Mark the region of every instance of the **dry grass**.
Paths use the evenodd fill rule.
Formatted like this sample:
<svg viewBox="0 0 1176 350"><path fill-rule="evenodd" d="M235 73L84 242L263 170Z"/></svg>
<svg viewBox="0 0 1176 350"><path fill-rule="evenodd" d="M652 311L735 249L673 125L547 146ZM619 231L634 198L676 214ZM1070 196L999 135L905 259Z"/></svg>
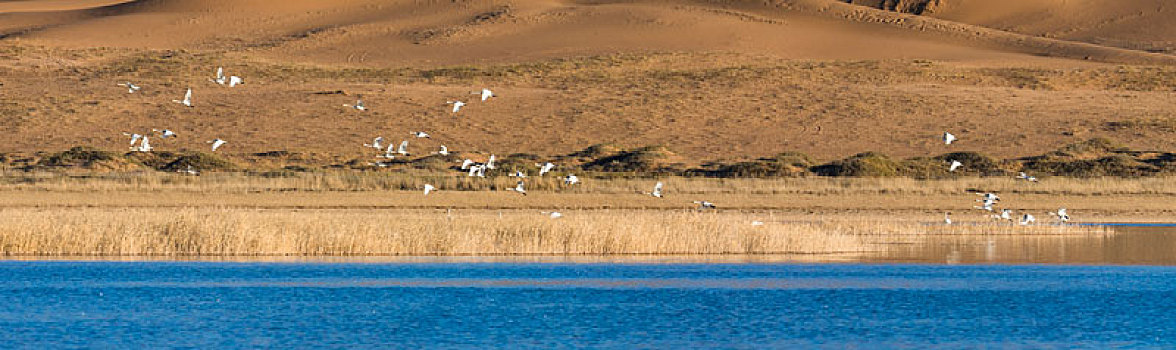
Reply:
<svg viewBox="0 0 1176 350"><path fill-rule="evenodd" d="M564 218L550 219L540 213L476 211L449 213L442 211L261 211L206 208L177 210L143 209L24 209L0 211L0 254L15 256L367 256L414 255L602 255L635 254L821 254L884 251L891 243L912 241L929 234L948 235L1087 234L1091 231L1044 226L1026 227L987 224L946 226L863 218L810 221L768 221L761 227L750 223L764 218L754 214L682 211L569 211Z"/></svg>

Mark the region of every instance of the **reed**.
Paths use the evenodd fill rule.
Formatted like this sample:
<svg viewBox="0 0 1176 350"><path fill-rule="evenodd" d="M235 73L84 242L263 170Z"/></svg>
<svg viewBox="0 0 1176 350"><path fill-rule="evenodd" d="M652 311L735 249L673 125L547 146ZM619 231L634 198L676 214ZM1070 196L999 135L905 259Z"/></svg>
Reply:
<svg viewBox="0 0 1176 350"><path fill-rule="evenodd" d="M864 217L823 220L768 220L762 225L752 225L752 221L764 219L763 214L684 211L570 211L561 219L552 219L533 211L500 212L481 210L453 212L431 210L415 211L339 210L253 210L202 208L171 210L153 209L53 208L49 209L11 209L0 211L0 253L9 256L383 256L406 255L612 255L635 254L821 254L884 251L897 243L916 240L925 235L1078 234L1091 233L1042 226L1029 228L989 224L941 226Z"/></svg>

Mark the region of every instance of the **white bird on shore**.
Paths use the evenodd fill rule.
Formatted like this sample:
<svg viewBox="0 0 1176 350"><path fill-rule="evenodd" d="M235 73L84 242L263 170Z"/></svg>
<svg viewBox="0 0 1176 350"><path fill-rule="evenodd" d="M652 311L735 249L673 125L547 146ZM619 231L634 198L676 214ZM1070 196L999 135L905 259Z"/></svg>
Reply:
<svg viewBox="0 0 1176 350"><path fill-rule="evenodd" d="M652 192L648 193L650 196L658 198L662 198L663 196L662 192L663 188L663 183L661 182L657 182Z"/></svg>
<svg viewBox="0 0 1176 350"><path fill-rule="evenodd" d="M410 132L409 134L414 136L417 138L430 138L430 135L425 132L421 131L416 131L418 132Z"/></svg>
<svg viewBox="0 0 1176 350"><path fill-rule="evenodd" d="M951 225L952 223L952 221L950 217L950 212L946 212L944 215L944 224L947 225Z"/></svg>
<svg viewBox="0 0 1176 350"><path fill-rule="evenodd" d="M580 181L576 175L572 174L568 174L564 179L564 184L567 185L574 185L580 182Z"/></svg>
<svg viewBox="0 0 1176 350"><path fill-rule="evenodd" d="M371 144L364 144L364 147L369 147L377 149L383 149L382 142L383 144L384 138L382 137L376 137Z"/></svg>
<svg viewBox="0 0 1176 350"><path fill-rule="evenodd" d="M153 132L157 132L161 134L161 138L165 139L170 137L174 137L178 136L177 134L172 131L168 129L160 130L156 129L152 129Z"/></svg>
<svg viewBox="0 0 1176 350"><path fill-rule="evenodd" d="M1048 213L1052 216L1056 217L1063 223L1070 221L1070 217L1068 216L1067 209L1063 208L1061 208L1054 212Z"/></svg>
<svg viewBox="0 0 1176 350"><path fill-rule="evenodd" d="M409 154L407 150L408 142L407 140L401 142L396 151L396 153L397 153L403 156L408 156Z"/></svg>
<svg viewBox="0 0 1176 350"><path fill-rule="evenodd" d="M192 89L188 88L184 96L183 100L172 100L173 102L181 104L188 107L193 107L191 99L192 99Z"/></svg>
<svg viewBox="0 0 1176 350"><path fill-rule="evenodd" d="M354 105L348 104L343 104L344 107L352 108L361 111L365 111L368 109L365 105L362 99L357 99L357 101Z"/></svg>
<svg viewBox="0 0 1176 350"><path fill-rule="evenodd" d="M560 218L564 215L563 214L557 211L554 211L550 212L541 212L541 214L547 215L552 219L556 219Z"/></svg>
<svg viewBox="0 0 1176 350"><path fill-rule="evenodd" d="M211 141L206 142L211 144L211 151L214 152L219 148L228 142L223 140L222 140L218 138Z"/></svg>
<svg viewBox="0 0 1176 350"><path fill-rule="evenodd" d="M234 87L237 85L245 84L244 83L243 79L237 76L232 76L230 77L229 78L229 87Z"/></svg>
<svg viewBox="0 0 1176 350"><path fill-rule="evenodd" d="M140 141L140 146L136 149L135 150L139 152L151 152L153 148L150 144L149 141L149 137L145 136L143 136L141 143Z"/></svg>
<svg viewBox="0 0 1176 350"><path fill-rule="evenodd" d="M208 80L217 84L224 85L226 82L226 76L225 76L223 71L223 67L217 67L215 75L215 77Z"/></svg>
<svg viewBox="0 0 1176 350"><path fill-rule="evenodd" d="M551 171L556 167L553 163L547 162L548 163L540 164L536 164L536 166L540 167L539 177L540 176L542 176L547 173Z"/></svg>
<svg viewBox="0 0 1176 350"><path fill-rule="evenodd" d="M480 92L473 92L470 94L476 95L480 95L480 99L484 102L488 100L489 98L493 97L497 97L491 90L483 88Z"/></svg>
<svg viewBox="0 0 1176 350"><path fill-rule="evenodd" d="M447 104L449 104L453 105L452 109L452 113L458 113L460 110L465 104L464 102L460 101L447 101Z"/></svg>
<svg viewBox="0 0 1176 350"><path fill-rule="evenodd" d="M117 84L118 86L122 86L127 88L128 89L128 93L133 93L142 89L138 86L130 82L126 82L124 83Z"/></svg>
<svg viewBox="0 0 1176 350"><path fill-rule="evenodd" d="M486 169L492 169L490 170L496 169L495 165L494 164L495 159L495 155L492 154L488 159L487 163L485 165Z"/></svg>
<svg viewBox="0 0 1176 350"><path fill-rule="evenodd" d="M945 132L943 135L943 141L944 141L946 145L950 145L955 141L957 140L957 137L949 132Z"/></svg>
<svg viewBox="0 0 1176 350"><path fill-rule="evenodd" d="M437 152L437 154L439 154L443 156L448 156L449 154L449 152L446 146L444 145L440 145L440 151Z"/></svg>
<svg viewBox="0 0 1176 350"><path fill-rule="evenodd" d="M1019 173L1016 179L1025 180L1029 182L1038 182L1037 178L1033 176L1029 176L1024 172L1019 172Z"/></svg>
<svg viewBox="0 0 1176 350"><path fill-rule="evenodd" d="M1019 223L1021 225L1028 225L1036 222L1036 218L1031 214L1025 213L1022 217Z"/></svg>
<svg viewBox="0 0 1176 350"><path fill-rule="evenodd" d="M949 172L953 172L963 165L960 161L952 160L949 167Z"/></svg>
<svg viewBox="0 0 1176 350"><path fill-rule="evenodd" d="M525 185L523 181L518 181L516 185L517 186L513 188L513 192L514 191L521 194L525 196L527 195L527 193L524 187L524 185Z"/></svg>
<svg viewBox="0 0 1176 350"><path fill-rule="evenodd" d="M693 201L694 204L698 204L699 206L698 210L712 209L716 209L716 207L713 203L703 200L705 201Z"/></svg>
<svg viewBox="0 0 1176 350"><path fill-rule="evenodd" d="M425 184L424 187L424 195L426 196L436 188L433 185L429 184Z"/></svg>
<svg viewBox="0 0 1176 350"><path fill-rule="evenodd" d="M143 136L143 135L135 133L130 133L124 132L121 134L132 137L131 138L130 145L132 146L140 140Z"/></svg>

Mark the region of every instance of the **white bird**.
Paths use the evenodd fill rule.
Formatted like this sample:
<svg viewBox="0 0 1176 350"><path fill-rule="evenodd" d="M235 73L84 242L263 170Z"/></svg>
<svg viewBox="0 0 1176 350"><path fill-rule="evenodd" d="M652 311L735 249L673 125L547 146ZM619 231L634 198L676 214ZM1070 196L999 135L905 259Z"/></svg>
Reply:
<svg viewBox="0 0 1176 350"><path fill-rule="evenodd" d="M960 161L952 160L950 165L949 168L949 172L953 172L963 165Z"/></svg>
<svg viewBox="0 0 1176 350"><path fill-rule="evenodd" d="M383 144L384 138L382 137L376 137L371 144L364 144L364 147L369 147L377 149L383 149L382 142Z"/></svg>
<svg viewBox="0 0 1176 350"><path fill-rule="evenodd" d="M1012 215L1012 210L1008 209L1002 209L1000 214L999 215L995 214L991 215L992 218L996 220L1006 220L1011 221L1013 220Z"/></svg>
<svg viewBox="0 0 1176 350"><path fill-rule="evenodd" d="M394 145L389 144L386 149L382 155L376 156L379 158L394 159L395 157Z"/></svg>
<svg viewBox="0 0 1176 350"><path fill-rule="evenodd" d="M473 160L469 159L465 159L462 163L460 169L465 170L469 169L469 167L475 163Z"/></svg>
<svg viewBox="0 0 1176 350"><path fill-rule="evenodd" d="M957 140L956 136L948 132L944 132L943 139L946 145L949 145L953 143L953 142Z"/></svg>
<svg viewBox="0 0 1176 350"><path fill-rule="evenodd" d="M441 145L440 147L440 151L436 153L439 154L443 156L448 156L449 154L449 152L446 146L445 145Z"/></svg>
<svg viewBox="0 0 1176 350"><path fill-rule="evenodd" d="M993 193L977 193L977 195L984 197L980 200L976 200L979 201L990 201L997 202L1001 200L1001 198L997 195Z"/></svg>
<svg viewBox="0 0 1176 350"><path fill-rule="evenodd" d="M950 212L948 212L944 214L944 221L945 225L951 225L952 223L952 221L950 217Z"/></svg>
<svg viewBox="0 0 1176 350"><path fill-rule="evenodd" d="M564 184L567 185L574 185L580 182L580 181L576 175L572 174L568 174L564 179Z"/></svg>
<svg viewBox="0 0 1176 350"><path fill-rule="evenodd" d="M496 168L494 164L495 159L495 155L492 154L485 165L486 168L491 170L496 169Z"/></svg>
<svg viewBox="0 0 1176 350"><path fill-rule="evenodd" d="M527 195L526 191L524 187L524 182L522 181L518 181L516 185L517 186L513 188L513 192L514 191L521 194L525 196Z"/></svg>
<svg viewBox="0 0 1176 350"><path fill-rule="evenodd" d="M153 132L157 132L161 134L161 137L165 139L170 137L174 137L178 136L177 134L172 131L168 129L160 130L156 129L152 129Z"/></svg>
<svg viewBox="0 0 1176 350"><path fill-rule="evenodd" d="M1036 218L1033 215L1029 214L1024 214L1021 219L1019 223L1021 225L1028 225L1036 222Z"/></svg>
<svg viewBox="0 0 1176 350"><path fill-rule="evenodd" d="M177 172L180 172L185 173L189 175L199 175L199 171L194 169L191 165L187 165L187 166L186 170L177 170Z"/></svg>
<svg viewBox="0 0 1176 350"><path fill-rule="evenodd" d="M477 164L469 167L467 176L470 177L478 176L479 173L483 173L484 171L484 166L479 164Z"/></svg>
<svg viewBox="0 0 1176 350"><path fill-rule="evenodd" d="M764 222L762 221L752 221L751 224L753 226L764 226Z"/></svg>
<svg viewBox="0 0 1176 350"><path fill-rule="evenodd" d="M470 94L476 95L480 95L480 98L482 102L486 101L490 98L493 97L497 97L491 90L483 88L480 92L473 92Z"/></svg>
<svg viewBox="0 0 1176 350"><path fill-rule="evenodd" d="M425 184L424 187L424 195L426 196L436 188L433 185L429 184Z"/></svg>
<svg viewBox="0 0 1176 350"><path fill-rule="evenodd" d="M1025 180L1029 182L1038 182L1037 178L1033 176L1029 176L1025 173L1021 171L1017 177L1017 179Z"/></svg>
<svg viewBox="0 0 1176 350"><path fill-rule="evenodd" d="M712 209L716 209L716 206L712 203L708 201L694 201L692 202L699 205L699 210Z"/></svg>
<svg viewBox="0 0 1176 350"><path fill-rule="evenodd" d="M1054 212L1048 213L1052 216L1056 217L1063 223L1070 221L1070 217L1068 216L1067 209L1063 208L1061 208Z"/></svg>
<svg viewBox="0 0 1176 350"><path fill-rule="evenodd" d="M650 195L657 198L662 198L663 196L662 192L663 188L663 183L661 182L657 182L652 192L648 193Z"/></svg>
<svg viewBox="0 0 1176 350"><path fill-rule="evenodd" d="M453 105L452 109L452 113L458 113L460 110L465 104L464 102L460 101L448 101L447 104L449 104Z"/></svg>
<svg viewBox="0 0 1176 350"><path fill-rule="evenodd" d="M536 164L536 166L540 167L540 171L539 176L542 176L548 172L552 171L555 167L556 166L552 163L548 162L541 165L540 164Z"/></svg>
<svg viewBox="0 0 1176 350"><path fill-rule="evenodd" d="M207 143L210 143L212 152L214 152L219 148L228 142L218 138L211 141L207 141Z"/></svg>
<svg viewBox="0 0 1176 350"><path fill-rule="evenodd" d="M226 78L223 72L223 68L221 67L216 68L216 73L215 78L209 80L217 84L224 85L226 82Z"/></svg>
<svg viewBox="0 0 1176 350"><path fill-rule="evenodd" d="M995 201L985 200L984 200L982 204L982 206L974 206L974 208L991 212L995 209L992 207L996 204Z"/></svg>
<svg viewBox="0 0 1176 350"><path fill-rule="evenodd" d="M344 107L352 108L361 111L365 111L368 109L364 104L364 102L360 99L358 99L356 103L354 105L348 104L343 104Z"/></svg>
<svg viewBox="0 0 1176 350"><path fill-rule="evenodd" d="M528 177L527 176L525 172L521 171L516 171L508 176L513 177L524 178Z"/></svg>
<svg viewBox="0 0 1176 350"><path fill-rule="evenodd" d="M135 133L129 133L123 132L123 135L130 136L131 138L130 145L132 146L140 140L143 136L143 135Z"/></svg>
<svg viewBox="0 0 1176 350"><path fill-rule="evenodd" d="M558 219L562 217L563 215L562 213L555 211L551 212L541 212L541 214L547 215L552 219Z"/></svg>
<svg viewBox="0 0 1176 350"><path fill-rule="evenodd" d="M192 89L188 88L184 96L183 100L172 100L173 102L178 103L184 105L188 107L193 107L192 104L191 100L192 96Z"/></svg>
<svg viewBox="0 0 1176 350"><path fill-rule="evenodd" d="M397 153L404 156L408 156L409 154L407 150L408 141L406 140L400 143L396 151L396 153Z"/></svg>
<svg viewBox="0 0 1176 350"><path fill-rule="evenodd" d="M419 131L417 132L410 132L409 134L414 136L418 138L430 138L430 135L425 132Z"/></svg>
<svg viewBox="0 0 1176 350"><path fill-rule="evenodd" d="M128 91L128 93L133 93L142 89L138 86L130 82L125 82L127 83L121 83L117 85L120 86L127 87Z"/></svg>
<svg viewBox="0 0 1176 350"><path fill-rule="evenodd" d="M149 142L149 138L147 136L143 136L140 145L137 149L133 149L139 152L149 152L153 149Z"/></svg>
<svg viewBox="0 0 1176 350"><path fill-rule="evenodd" d="M244 84L243 79L237 76L231 76L229 79L229 87L234 87L238 85Z"/></svg>

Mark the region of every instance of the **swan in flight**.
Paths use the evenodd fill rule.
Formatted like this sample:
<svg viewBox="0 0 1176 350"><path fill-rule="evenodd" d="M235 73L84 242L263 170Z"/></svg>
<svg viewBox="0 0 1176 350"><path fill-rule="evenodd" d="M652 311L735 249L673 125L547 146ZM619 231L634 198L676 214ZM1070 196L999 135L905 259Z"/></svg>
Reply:
<svg viewBox="0 0 1176 350"><path fill-rule="evenodd" d="M712 209L716 209L716 207L713 203L703 200L705 201L694 201L692 202L699 205L699 210Z"/></svg>
<svg viewBox="0 0 1176 350"><path fill-rule="evenodd" d="M424 187L424 195L426 196L436 188L433 185L429 184L425 184Z"/></svg>
<svg viewBox="0 0 1176 350"><path fill-rule="evenodd" d="M1019 223L1021 225L1028 225L1036 222L1036 218L1031 214L1025 213L1022 217Z"/></svg>
<svg viewBox="0 0 1176 350"><path fill-rule="evenodd" d="M541 164L536 164L536 166L540 167L540 171L539 176L542 176L541 177L545 174L551 171L555 168L555 164L548 162L547 163Z"/></svg>
<svg viewBox="0 0 1176 350"><path fill-rule="evenodd" d="M460 169L465 170L469 169L469 167L475 163L473 160L469 159L464 159L460 168Z"/></svg>
<svg viewBox="0 0 1176 350"><path fill-rule="evenodd" d="M173 102L181 104L188 107L193 107L191 100L192 96L192 89L188 88L184 96L183 100L172 100Z"/></svg>
<svg viewBox="0 0 1176 350"><path fill-rule="evenodd" d="M417 138L430 138L430 135L425 132L421 131L417 131L419 132L410 132L409 134L414 136Z"/></svg>
<svg viewBox="0 0 1176 350"><path fill-rule="evenodd" d="M245 84L244 83L243 79L237 76L232 76L230 77L229 78L229 87L234 87L237 85Z"/></svg>
<svg viewBox="0 0 1176 350"><path fill-rule="evenodd" d="M486 170L485 166L480 164L476 164L469 167L468 173L467 177L475 177L473 176L481 177L485 177L485 170Z"/></svg>
<svg viewBox="0 0 1176 350"><path fill-rule="evenodd" d="M952 160L950 165L949 168L949 172L953 172L963 165L960 161Z"/></svg>
<svg viewBox="0 0 1176 350"><path fill-rule="evenodd" d="M215 77L211 79L208 80L217 84L224 85L226 82L226 76L225 76L223 71L223 67L217 67Z"/></svg>
<svg viewBox="0 0 1176 350"><path fill-rule="evenodd" d="M982 202L982 206L974 206L974 208L991 212L995 209L993 207L996 203L997 202L990 200L983 200Z"/></svg>
<svg viewBox="0 0 1176 350"><path fill-rule="evenodd" d="M491 90L483 88L480 92L473 92L470 94L476 95L480 95L480 99L484 102L488 100L489 98L493 97L497 97Z"/></svg>
<svg viewBox="0 0 1176 350"><path fill-rule="evenodd" d="M1068 216L1067 209L1063 208L1061 208L1054 212L1048 213L1052 216L1056 217L1063 223L1070 221L1070 217Z"/></svg>
<svg viewBox="0 0 1176 350"><path fill-rule="evenodd" d="M568 174L564 179L564 184L567 185L574 185L580 182L580 181L576 175L572 174Z"/></svg>
<svg viewBox="0 0 1176 350"><path fill-rule="evenodd" d="M760 226L764 226L764 222L762 221L760 221L756 220L758 221L753 221L751 222L751 226L759 227Z"/></svg>
<svg viewBox="0 0 1176 350"><path fill-rule="evenodd" d="M214 152L219 148L228 142L218 138L211 141L207 141L207 143L210 143L212 152Z"/></svg>
<svg viewBox="0 0 1176 350"><path fill-rule="evenodd" d="M142 138L143 138L143 135L135 133L129 133L123 132L123 135L130 136L131 138L130 145L132 146L136 143Z"/></svg>
<svg viewBox="0 0 1176 350"><path fill-rule="evenodd" d="M525 196L527 195L527 193L524 187L524 182L522 181L518 181L516 185L513 189L513 191L514 191L521 194Z"/></svg>
<svg viewBox="0 0 1176 350"><path fill-rule="evenodd" d="M663 188L663 183L661 182L657 182L652 192L646 194L653 196L651 197L662 198L663 196L662 192Z"/></svg>
<svg viewBox="0 0 1176 350"><path fill-rule="evenodd" d="M557 211L554 211L550 212L541 212L541 214L547 215L552 219L558 219L564 216L563 215L563 214Z"/></svg>
<svg viewBox="0 0 1176 350"><path fill-rule="evenodd" d="M978 193L976 194L982 196L982 200L983 201L989 201L998 202L1002 199L999 196L993 193ZM977 201L981 201L981 200L977 200Z"/></svg>
<svg viewBox="0 0 1176 350"><path fill-rule="evenodd" d="M516 171L508 176L513 177L524 178L528 177L527 176L525 172L521 171Z"/></svg>
<svg viewBox="0 0 1176 350"><path fill-rule="evenodd" d="M955 141L957 140L957 137L949 132L945 132L943 135L943 141L944 141L946 145L950 145Z"/></svg>
<svg viewBox="0 0 1176 350"><path fill-rule="evenodd" d="M406 140L400 143L396 151L396 153L397 153L403 156L408 156L409 154L407 151L408 141Z"/></svg>
<svg viewBox="0 0 1176 350"><path fill-rule="evenodd" d="M362 99L357 99L357 101L354 105L348 104L343 104L344 107L352 108L361 111L365 111L368 109L365 105Z"/></svg>
<svg viewBox="0 0 1176 350"><path fill-rule="evenodd" d="M364 144L364 147L369 147L377 149L382 149L384 148L382 144L383 144L384 138L382 137L376 137L371 144Z"/></svg>
<svg viewBox="0 0 1176 350"><path fill-rule="evenodd" d="M1015 178L1021 180L1025 180L1029 182L1038 182L1037 178L1033 176L1029 176L1024 172L1019 172L1018 176Z"/></svg>
<svg viewBox="0 0 1176 350"><path fill-rule="evenodd" d="M466 105L464 102L460 101L447 101L447 104L449 104L453 105L452 109L452 113L458 113L462 107Z"/></svg>
<svg viewBox="0 0 1176 350"><path fill-rule="evenodd" d="M174 137L178 136L177 134L172 131L168 129L160 130L156 129L152 129L153 132L157 132L161 134L161 138L165 139L170 137Z"/></svg>
<svg viewBox="0 0 1176 350"><path fill-rule="evenodd" d="M440 151L437 152L437 154L439 154L443 156L448 156L449 154L449 152L446 146L444 145L440 145Z"/></svg>
<svg viewBox="0 0 1176 350"><path fill-rule="evenodd" d="M130 82L124 82L126 83L122 83L118 84L118 86L122 86L127 88L128 89L128 93L133 93L142 89L138 86Z"/></svg>
<svg viewBox="0 0 1176 350"><path fill-rule="evenodd" d="M490 169L492 170L496 168L494 164L495 159L495 155L492 154L485 165L485 168Z"/></svg>
<svg viewBox="0 0 1176 350"><path fill-rule="evenodd" d="M394 149L394 145L390 144L389 144L386 149L382 155L376 156L379 158L394 159L396 154Z"/></svg>
<svg viewBox="0 0 1176 350"><path fill-rule="evenodd" d="M1013 220L1012 215L1012 210L1008 209L1002 209L1000 214L999 215L995 214L991 215L992 218L996 220L1004 220L1011 221Z"/></svg>

